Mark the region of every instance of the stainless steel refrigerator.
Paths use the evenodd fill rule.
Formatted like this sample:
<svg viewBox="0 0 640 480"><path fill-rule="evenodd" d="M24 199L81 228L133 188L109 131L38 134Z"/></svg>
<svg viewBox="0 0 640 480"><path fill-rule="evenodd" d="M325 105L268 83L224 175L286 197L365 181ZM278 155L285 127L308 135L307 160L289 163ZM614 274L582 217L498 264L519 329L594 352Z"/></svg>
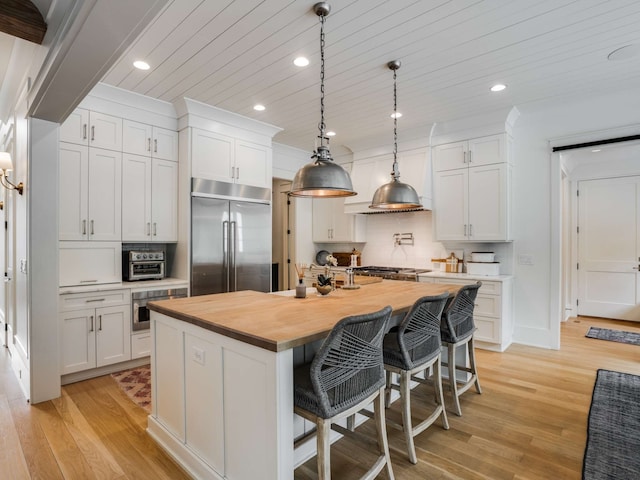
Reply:
<svg viewBox="0 0 640 480"><path fill-rule="evenodd" d="M245 290L269 292L271 284L271 193L269 189L243 186L199 179L192 179L191 218L191 296Z"/></svg>

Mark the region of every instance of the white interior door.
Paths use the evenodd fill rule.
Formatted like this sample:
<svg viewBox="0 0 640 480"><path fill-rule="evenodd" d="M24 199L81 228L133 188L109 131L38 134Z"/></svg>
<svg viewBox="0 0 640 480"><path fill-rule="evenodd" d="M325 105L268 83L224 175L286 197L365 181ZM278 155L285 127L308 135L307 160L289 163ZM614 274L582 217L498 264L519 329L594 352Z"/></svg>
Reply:
<svg viewBox="0 0 640 480"><path fill-rule="evenodd" d="M640 321L640 287L639 283L640 245L639 217L640 213L640 176L622 178L591 180L579 182L578 213L578 256L579 260L578 279L578 315L584 315L636 321Z"/></svg>

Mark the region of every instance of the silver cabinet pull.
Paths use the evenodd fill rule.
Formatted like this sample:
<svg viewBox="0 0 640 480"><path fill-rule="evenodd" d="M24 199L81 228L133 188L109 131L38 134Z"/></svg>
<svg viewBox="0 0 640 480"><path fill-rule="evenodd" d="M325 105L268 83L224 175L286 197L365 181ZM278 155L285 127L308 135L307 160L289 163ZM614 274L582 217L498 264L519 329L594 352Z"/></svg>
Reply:
<svg viewBox="0 0 640 480"><path fill-rule="evenodd" d="M104 298L100 298L96 299L89 299L84 302L88 303L97 302L101 302L107 300Z"/></svg>
<svg viewBox="0 0 640 480"><path fill-rule="evenodd" d="M99 329L97 330L102 331L102 315L100 315L98 316L99 324Z"/></svg>
<svg viewBox="0 0 640 480"><path fill-rule="evenodd" d="M473 236L472 224L469 224L469 235L470 237Z"/></svg>
<svg viewBox="0 0 640 480"><path fill-rule="evenodd" d="M157 153L158 149L158 144L157 139L154 139L154 152Z"/></svg>
<svg viewBox="0 0 640 480"><path fill-rule="evenodd" d="M87 124L83 124L83 134L82 139L85 140L87 139Z"/></svg>
<svg viewBox="0 0 640 480"><path fill-rule="evenodd" d="M153 236L157 236L157 224L155 221L153 224Z"/></svg>
<svg viewBox="0 0 640 480"><path fill-rule="evenodd" d="M235 167L232 166L231 169L231 177L232 179L235 178Z"/></svg>
<svg viewBox="0 0 640 480"><path fill-rule="evenodd" d="M150 222L147 222L146 225L146 235L149 236L150 236L151 233L150 228Z"/></svg>
<svg viewBox="0 0 640 480"><path fill-rule="evenodd" d="M90 234L93 235L94 235L94 220L91 220L90 223Z"/></svg>
<svg viewBox="0 0 640 480"><path fill-rule="evenodd" d="M82 235L86 235L86 220L82 220Z"/></svg>
<svg viewBox="0 0 640 480"><path fill-rule="evenodd" d="M240 180L239 179L239 167L236 167L236 179Z"/></svg>
<svg viewBox="0 0 640 480"><path fill-rule="evenodd" d="M467 224L464 224L464 235L466 238L467 234Z"/></svg>
<svg viewBox="0 0 640 480"><path fill-rule="evenodd" d="M91 141L94 141L95 139L95 126L92 126L91 129Z"/></svg>
<svg viewBox="0 0 640 480"><path fill-rule="evenodd" d="M463 163L466 164L467 162L466 157L467 153L465 150L463 153Z"/></svg>
<svg viewBox="0 0 640 480"><path fill-rule="evenodd" d="M94 279L90 280L80 280L80 283L97 283L98 280L97 279Z"/></svg>
<svg viewBox="0 0 640 480"><path fill-rule="evenodd" d="M94 315L90 316L90 332L93 332L94 330L94 316L92 316Z"/></svg>
<svg viewBox="0 0 640 480"><path fill-rule="evenodd" d="M468 162L469 164L472 163L472 151L467 152L469 153L469 158Z"/></svg>
<svg viewBox="0 0 640 480"><path fill-rule="evenodd" d="M149 136L148 141L147 151L149 151L150 153L151 149L151 139Z"/></svg>
<svg viewBox="0 0 640 480"><path fill-rule="evenodd" d="M633 267L634 270L639 270L639 267Z"/></svg>

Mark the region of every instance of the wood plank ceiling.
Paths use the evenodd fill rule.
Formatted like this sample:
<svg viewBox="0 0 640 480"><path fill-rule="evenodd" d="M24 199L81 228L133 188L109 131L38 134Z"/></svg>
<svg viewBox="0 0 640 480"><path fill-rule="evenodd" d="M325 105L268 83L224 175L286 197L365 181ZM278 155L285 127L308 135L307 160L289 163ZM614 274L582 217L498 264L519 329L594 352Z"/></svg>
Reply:
<svg viewBox="0 0 640 480"><path fill-rule="evenodd" d="M428 136L431 124L544 100L560 101L572 96L586 96L638 86L640 78L640 60L608 61L608 53L623 46L640 43L640 2L633 0L334 0L326 25L326 126L337 133L330 145L352 147L370 142L377 145L392 142L392 73L385 67L388 60L399 59L403 62L398 74L398 110L404 114L399 124L399 140L418 134ZM319 119L319 22L312 10L313 0L173 0L102 79L105 83L170 102L187 97L284 128L275 141L309 150L313 148ZM131 62L142 58L152 66L147 72L134 69ZM311 65L301 68L292 65L293 58L302 55L308 57ZM507 83L508 89L496 95L489 90L494 83ZM258 113L251 107L260 102L267 110Z"/></svg>

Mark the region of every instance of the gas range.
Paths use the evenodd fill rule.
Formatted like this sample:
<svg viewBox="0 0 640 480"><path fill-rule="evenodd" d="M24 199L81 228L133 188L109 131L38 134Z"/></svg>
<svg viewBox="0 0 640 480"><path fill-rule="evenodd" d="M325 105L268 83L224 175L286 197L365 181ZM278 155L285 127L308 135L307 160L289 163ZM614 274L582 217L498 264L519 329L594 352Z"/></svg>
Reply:
<svg viewBox="0 0 640 480"><path fill-rule="evenodd" d="M358 275L369 276L378 276L387 279L409 281L417 281L417 275L421 273L426 273L432 271L429 269L420 269L396 267L370 266L365 266L361 267L357 267L353 268L354 273Z"/></svg>

